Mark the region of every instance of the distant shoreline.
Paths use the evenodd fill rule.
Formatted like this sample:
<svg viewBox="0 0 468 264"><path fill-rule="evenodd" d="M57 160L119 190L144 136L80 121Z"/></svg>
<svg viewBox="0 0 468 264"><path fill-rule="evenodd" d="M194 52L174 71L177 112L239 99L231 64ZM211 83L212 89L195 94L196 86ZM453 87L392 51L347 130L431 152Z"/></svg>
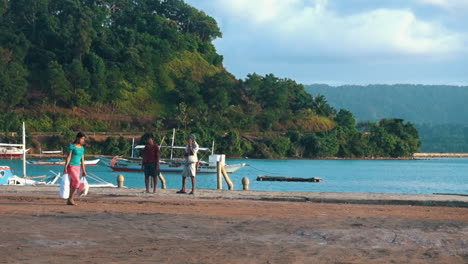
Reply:
<svg viewBox="0 0 468 264"><path fill-rule="evenodd" d="M464 157L468 157L468 153L415 153L414 152L413 157L417 158L421 158L438 157L460 157L460 158Z"/></svg>
<svg viewBox="0 0 468 264"><path fill-rule="evenodd" d="M418 158L433 158L440 157L463 158L468 158L468 153L414 153L413 156L405 157L365 157L347 158L339 157L303 158L286 157L278 158L273 159L305 159L328 160L408 160ZM27 158L61 158L65 155L59 155L31 154L27 154ZM100 155L90 154L86 157L94 157L99 156L113 158L113 155ZM233 156L229 158L242 159L249 159L249 158Z"/></svg>

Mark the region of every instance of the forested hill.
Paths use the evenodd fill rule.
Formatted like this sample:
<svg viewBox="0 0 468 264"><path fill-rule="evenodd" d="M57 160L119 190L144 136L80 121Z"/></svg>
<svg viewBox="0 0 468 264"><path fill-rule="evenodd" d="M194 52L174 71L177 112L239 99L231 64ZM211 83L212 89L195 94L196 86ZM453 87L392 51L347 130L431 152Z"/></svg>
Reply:
<svg viewBox="0 0 468 264"><path fill-rule="evenodd" d="M344 108L352 111L359 121L376 121L382 118L401 117L414 123L443 124L468 124L468 86L406 85L402 84L392 85L379 85L357 86L348 85L335 87L325 85L316 84L304 86L310 94L321 94L325 96L330 105L336 108Z"/></svg>
<svg viewBox="0 0 468 264"><path fill-rule="evenodd" d="M20 131L21 121L26 121L28 132L60 132L49 142L30 142L43 149L62 148L78 130L96 132L105 131L154 132L158 141L162 140L172 128L177 128L180 134L177 139L184 139L184 133L196 132L200 145L209 146L214 138L219 149L228 155L263 157L322 157L329 156L360 157L367 156L392 157L409 156L419 148L418 134L413 126L400 119L388 120L363 126L358 130L352 113L344 110L338 112L320 96L313 97L305 91L303 86L288 78L279 78L271 74L263 76L252 73L241 81L224 69L222 55L217 53L212 41L223 36L217 24L212 17L180 0L0 0L0 103L2 107L0 114L0 131ZM112 155L129 153L125 140L109 139L101 149L95 149L99 143L90 143L89 151ZM0 138L2 142L14 139Z"/></svg>
<svg viewBox="0 0 468 264"><path fill-rule="evenodd" d="M359 121L375 121L384 118L400 117L413 123L418 128L422 143L421 150L428 152L468 152L468 86L424 85L408 85L400 84L394 85L342 86L334 87L321 84L305 85L306 90L312 94L320 94L325 96L329 104L338 109L342 108L349 109Z"/></svg>
<svg viewBox="0 0 468 264"><path fill-rule="evenodd" d="M213 18L179 0L166 1L148 0L128 1L106 0L19 0L11 1L1 0L0 5L0 58L2 62L2 93L0 98L2 105L13 107L19 105L26 106L49 103L55 106L72 107L110 105L117 109L134 114L160 114L192 94L198 87L183 90L182 86L187 87L197 85L205 78L220 73L228 74L222 68L222 56L218 55L211 41L221 35L220 29Z"/></svg>

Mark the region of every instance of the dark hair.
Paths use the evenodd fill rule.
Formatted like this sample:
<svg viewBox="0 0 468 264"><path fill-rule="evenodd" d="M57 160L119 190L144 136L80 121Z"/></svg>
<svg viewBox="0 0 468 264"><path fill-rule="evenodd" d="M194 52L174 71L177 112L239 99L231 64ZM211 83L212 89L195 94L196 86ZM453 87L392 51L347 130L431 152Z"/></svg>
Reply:
<svg viewBox="0 0 468 264"><path fill-rule="evenodd" d="M84 133L80 132L78 132L76 136L76 140L75 138L74 144L80 143L79 142L79 140L84 137L85 139L86 137L86 135Z"/></svg>
<svg viewBox="0 0 468 264"><path fill-rule="evenodd" d="M191 139L195 141L196 139L196 138L195 134L192 133L188 135L187 138L187 139Z"/></svg>
<svg viewBox="0 0 468 264"><path fill-rule="evenodd" d="M153 139L154 139L153 133L146 133L145 137L146 135L146 140L150 138Z"/></svg>

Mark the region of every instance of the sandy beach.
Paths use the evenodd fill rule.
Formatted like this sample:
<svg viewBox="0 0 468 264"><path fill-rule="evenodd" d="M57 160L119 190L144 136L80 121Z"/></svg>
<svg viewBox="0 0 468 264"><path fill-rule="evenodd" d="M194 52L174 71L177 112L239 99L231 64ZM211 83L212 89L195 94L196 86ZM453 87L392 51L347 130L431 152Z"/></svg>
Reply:
<svg viewBox="0 0 468 264"><path fill-rule="evenodd" d="M155 194L143 194L141 189L129 189L122 191L91 191L89 195L78 200L79 206L66 206L53 189L37 188L22 189L0 188L0 263L327 263L468 263L468 207L367 204L326 203L297 201L276 201L257 199L223 199L223 192L199 190L196 196L174 194L175 190L160 190ZM264 192L263 196L274 196L278 194Z"/></svg>

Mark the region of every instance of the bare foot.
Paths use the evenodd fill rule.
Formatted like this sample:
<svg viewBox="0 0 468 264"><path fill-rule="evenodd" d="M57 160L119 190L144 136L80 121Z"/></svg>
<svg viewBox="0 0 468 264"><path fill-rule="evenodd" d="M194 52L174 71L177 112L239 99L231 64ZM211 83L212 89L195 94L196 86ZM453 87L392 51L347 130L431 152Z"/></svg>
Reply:
<svg viewBox="0 0 468 264"><path fill-rule="evenodd" d="M76 206L77 204L76 205L75 201L68 199L67 201L67 205L71 205Z"/></svg>

